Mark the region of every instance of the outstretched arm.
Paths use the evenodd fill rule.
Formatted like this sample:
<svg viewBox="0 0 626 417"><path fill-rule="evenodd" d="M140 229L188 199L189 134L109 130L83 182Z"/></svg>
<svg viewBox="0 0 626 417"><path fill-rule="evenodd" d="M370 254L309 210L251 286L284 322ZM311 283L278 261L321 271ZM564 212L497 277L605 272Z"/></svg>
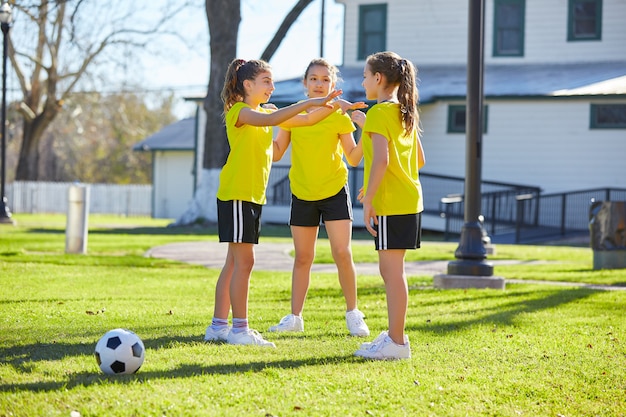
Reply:
<svg viewBox="0 0 626 417"><path fill-rule="evenodd" d="M276 126L295 116L311 107L320 106L329 108L328 114L333 111L334 105L329 103L330 101L342 94L342 90L335 90L325 97L317 98L312 98L277 110L271 113L260 112L254 109L248 108L243 108L239 114L238 120L235 126L239 127L245 124L255 126Z"/></svg>
<svg viewBox="0 0 626 417"><path fill-rule="evenodd" d="M290 138L291 132L281 129L280 128L276 137L273 142L273 162L279 161L283 156L287 149L290 143Z"/></svg>
<svg viewBox="0 0 626 417"><path fill-rule="evenodd" d="M344 113L349 110L364 108L368 106L363 102L358 102L352 103L342 99L332 102L332 108L326 107L316 109L306 114L299 114L282 123L281 126L286 127L299 127L312 125L324 119L337 110L341 109L343 114Z"/></svg>

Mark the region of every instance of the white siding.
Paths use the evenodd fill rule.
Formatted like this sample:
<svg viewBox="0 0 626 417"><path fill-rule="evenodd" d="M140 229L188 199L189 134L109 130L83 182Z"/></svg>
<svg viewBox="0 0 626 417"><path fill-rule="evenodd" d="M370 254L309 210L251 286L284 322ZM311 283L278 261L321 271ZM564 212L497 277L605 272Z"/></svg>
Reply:
<svg viewBox="0 0 626 417"><path fill-rule="evenodd" d="M423 169L424 172L436 174L460 177L465 177L465 134L450 134L446 133L447 127L447 121L448 103L437 103L432 105L421 106L421 123L423 130L422 145L423 143L426 159L426 163ZM460 102L449 104L465 104Z"/></svg>
<svg viewBox="0 0 626 417"><path fill-rule="evenodd" d="M482 178L486 180L540 186L544 193L562 192L592 188L613 187L626 188L626 135L623 130L590 129L590 102L583 100L543 100L511 101L497 100L488 102L488 131L483 137ZM465 170L465 134L445 134L448 103L437 103L423 109L423 123L425 131L423 140L427 161L424 172L463 177Z"/></svg>
<svg viewBox="0 0 626 417"><path fill-rule="evenodd" d="M418 66L426 64L465 64L467 54L468 0L395 0L391 1L377 0L335 0L345 5L344 52L343 62L345 66L360 67L364 61L357 61L359 5L387 3L387 48L411 60ZM485 16L485 64L557 63L592 61L613 61L626 59L626 0L603 0L602 41L567 42L568 1L564 0L526 0L524 57L493 57L493 0L487 0Z"/></svg>
<svg viewBox="0 0 626 417"><path fill-rule="evenodd" d="M362 66L364 62L357 60L359 6L366 4L378 4L387 3L387 48L419 64L449 62L462 63L466 62L467 2L458 0L448 1L451 7L437 7L437 3L432 1L399 0L395 1L371 0L337 0L338 3L345 3L344 48L344 54L343 61L345 66Z"/></svg>
<svg viewBox="0 0 626 417"><path fill-rule="evenodd" d="M158 151L154 153L154 177L153 181L154 187L154 202L153 218L178 218L181 214L185 212L189 202L193 197L193 175L192 170L194 153L191 151Z"/></svg>
<svg viewBox="0 0 626 417"><path fill-rule="evenodd" d="M625 60L626 54L626 1L620 0L604 0L602 16L602 40L588 41L567 41L568 31L568 1L562 0L526 0L524 57L492 57L493 41L493 0L487 2L485 24L485 63L509 64L532 63L558 63Z"/></svg>

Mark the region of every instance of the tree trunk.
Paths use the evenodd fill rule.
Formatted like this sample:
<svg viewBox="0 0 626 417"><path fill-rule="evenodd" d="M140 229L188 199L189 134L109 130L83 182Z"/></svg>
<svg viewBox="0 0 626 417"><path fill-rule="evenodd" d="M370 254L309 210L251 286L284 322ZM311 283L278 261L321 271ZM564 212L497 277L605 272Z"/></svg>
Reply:
<svg viewBox="0 0 626 417"><path fill-rule="evenodd" d="M208 21L210 37L210 69L208 89L203 105L206 116L204 145L203 150L203 169L200 175L200 180L193 199L188 208L173 225L186 225L202 221L217 222L216 194L219 181L219 173L226 160L229 150L225 127L223 121L223 104L220 97L228 65L236 56L238 29L241 18L241 5L239 0L206 0L206 12Z"/></svg>
<svg viewBox="0 0 626 417"><path fill-rule="evenodd" d="M224 164L229 151L225 128L222 117L223 109L223 104L220 97L228 65L236 56L238 28L241 20L240 1L226 0L206 0L206 10L209 26L211 63L207 95L204 101L204 108L206 112L205 150L203 160L203 169L221 168Z"/></svg>
<svg viewBox="0 0 626 417"><path fill-rule="evenodd" d="M47 108L34 119L24 118L23 127L23 141L20 150L15 179L18 181L32 181L45 180L45 178L39 178L39 170L40 156L39 147L44 133L49 126L58 114L59 110L53 108Z"/></svg>

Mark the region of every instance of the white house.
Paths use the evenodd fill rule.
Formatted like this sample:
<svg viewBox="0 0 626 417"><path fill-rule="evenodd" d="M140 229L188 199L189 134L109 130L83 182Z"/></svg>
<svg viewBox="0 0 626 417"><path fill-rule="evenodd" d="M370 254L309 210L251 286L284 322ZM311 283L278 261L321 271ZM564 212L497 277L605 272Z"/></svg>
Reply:
<svg viewBox="0 0 626 417"><path fill-rule="evenodd" d="M626 45L626 0L486 0L484 93L485 121L483 138L482 179L537 186L545 193L563 192L602 187L626 188ZM334 0L345 5L342 74L344 97L351 101L365 100L361 82L366 56L376 51L391 50L414 62L418 70L423 139L427 162L423 173L463 177L465 173L465 110L468 22L468 0ZM278 82L272 99L273 103L292 103L303 97L299 78ZM197 138L204 138L204 121L197 123ZM270 221L272 208L264 211L265 220ZM281 163L289 163L287 155ZM439 200L444 194L431 197Z"/></svg>
<svg viewBox="0 0 626 417"><path fill-rule="evenodd" d="M486 114L483 138L482 178L488 180L535 185L548 193L599 187L626 187L626 23L626 1L620 0L487 0L485 20L485 64L484 87ZM365 100L361 83L364 60L370 53L381 50L391 50L412 61L418 69L423 137L427 160L424 172L456 176L465 175L465 111L468 11L468 0L389 0L335 0L345 5L344 47L342 72L344 96L350 100ZM278 83L273 101L288 101L282 92L282 84L298 84L299 79Z"/></svg>

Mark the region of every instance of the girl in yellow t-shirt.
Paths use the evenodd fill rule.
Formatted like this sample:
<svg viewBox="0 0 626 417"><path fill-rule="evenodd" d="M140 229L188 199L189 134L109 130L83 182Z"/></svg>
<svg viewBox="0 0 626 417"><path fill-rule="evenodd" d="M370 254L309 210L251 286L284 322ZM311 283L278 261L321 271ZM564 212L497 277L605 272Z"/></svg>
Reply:
<svg viewBox="0 0 626 417"><path fill-rule="evenodd" d="M301 332L305 330L302 313L309 285L320 221L324 223L330 243L333 258L337 266L339 280L346 302L346 322L348 330L353 336L369 336L369 330L363 319L364 315L357 307L356 271L351 252L352 216L352 205L347 187L348 173L343 157L354 167L362 160L362 147L356 144L353 135L355 128L348 115L338 111L316 124L304 127L281 128L276 139L278 150L274 155L275 161L280 159L291 142L291 168L289 174L292 197L289 223L294 241L295 255L292 278L291 313L281 319L277 325L270 327L269 331L284 332ZM338 77L338 69L323 59L319 58L311 61L305 72L303 82L308 97L324 97L334 90Z"/></svg>
<svg viewBox="0 0 626 417"><path fill-rule="evenodd" d="M408 303L408 289L404 265L406 249L416 249L420 247L421 231L422 194L418 171L424 164L425 160L419 134L418 94L416 84L416 71L412 63L392 52L380 52L367 57L362 83L368 100L376 100L376 104L368 111L365 118L362 112L353 112L353 120L362 127L363 134L361 140L364 156L364 184L360 199L363 204L364 221L367 229L375 238L375 246L379 256L379 269L385 284L388 314L388 331L383 331L372 343L363 343L354 355L372 359L410 359L411 353L408 337L404 332Z"/></svg>
<svg viewBox="0 0 626 417"><path fill-rule="evenodd" d="M266 201L266 190L272 159L274 145L271 126L277 125L292 127L314 124L333 113L339 108L346 109L363 107L343 100L328 103L342 92L334 90L323 97L314 98L280 109L263 107L262 103L268 102L274 90L271 67L264 61L235 59L229 66L221 96L223 101L227 135L231 151L221 172L217 195L219 240L229 244L225 263L216 284L214 314L211 325L206 328L205 341L221 340L233 344L257 345L275 347L274 343L266 341L257 331L248 328L248 298L249 282L254 262L254 244L258 243L262 206ZM228 326L228 317L232 305L233 328ZM317 107L314 112L299 114L311 107Z"/></svg>

